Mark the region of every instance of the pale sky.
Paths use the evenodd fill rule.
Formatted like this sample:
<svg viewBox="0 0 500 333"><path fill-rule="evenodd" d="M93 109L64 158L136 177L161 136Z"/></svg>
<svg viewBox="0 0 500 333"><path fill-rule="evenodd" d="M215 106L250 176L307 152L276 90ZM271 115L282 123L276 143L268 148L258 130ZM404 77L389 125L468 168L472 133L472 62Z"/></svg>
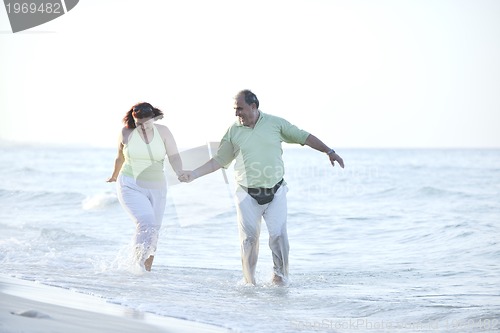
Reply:
<svg viewBox="0 0 500 333"><path fill-rule="evenodd" d="M16 34L11 33L5 7L0 7L0 141L70 144L115 147L123 116L134 103L146 101L162 109L167 116L159 122L170 127L181 149L219 140L234 120L233 97L240 89L252 89L259 99L261 111L283 117L315 135L333 148L424 147L500 147L500 1L496 0L343 0L256 0L252 1L224 0L171 1L161 0L82 0L72 11L50 22Z"/></svg>

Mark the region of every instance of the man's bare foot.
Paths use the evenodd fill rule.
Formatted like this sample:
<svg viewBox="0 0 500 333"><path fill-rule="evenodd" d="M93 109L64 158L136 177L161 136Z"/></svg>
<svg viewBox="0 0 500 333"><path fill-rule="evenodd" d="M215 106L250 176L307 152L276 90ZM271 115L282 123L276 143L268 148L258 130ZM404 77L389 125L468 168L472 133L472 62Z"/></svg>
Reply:
<svg viewBox="0 0 500 333"><path fill-rule="evenodd" d="M284 285L284 282L282 277L278 275L274 274L272 279L272 283L276 285Z"/></svg>

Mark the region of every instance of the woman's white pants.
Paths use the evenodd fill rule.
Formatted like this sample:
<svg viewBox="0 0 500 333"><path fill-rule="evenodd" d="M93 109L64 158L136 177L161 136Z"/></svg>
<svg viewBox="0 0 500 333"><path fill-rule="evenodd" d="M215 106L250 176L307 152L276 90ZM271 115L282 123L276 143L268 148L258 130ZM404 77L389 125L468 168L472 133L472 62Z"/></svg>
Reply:
<svg viewBox="0 0 500 333"><path fill-rule="evenodd" d="M136 225L136 232L134 238L134 244L138 253L140 262L143 263L146 259L155 254L161 225L166 205L166 198L167 190L166 186L154 186L157 188L146 188L137 184L136 180L132 177L120 175L117 182L117 192L119 201L127 213L129 214Z"/></svg>

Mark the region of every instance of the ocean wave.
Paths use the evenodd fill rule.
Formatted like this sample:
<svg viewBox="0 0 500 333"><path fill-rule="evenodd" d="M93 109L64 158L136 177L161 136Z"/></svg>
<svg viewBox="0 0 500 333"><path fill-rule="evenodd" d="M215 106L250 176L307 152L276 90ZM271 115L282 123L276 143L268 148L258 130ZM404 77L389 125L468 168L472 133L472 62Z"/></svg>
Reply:
<svg viewBox="0 0 500 333"><path fill-rule="evenodd" d="M415 193L416 197L437 198L448 198L452 197L461 198L469 198L472 196L469 194L461 191L453 190L448 190L433 186L424 186L417 189Z"/></svg>
<svg viewBox="0 0 500 333"><path fill-rule="evenodd" d="M60 244L66 244L77 245L95 241L95 239L86 235L74 233L61 228L44 228L40 230L39 241L44 242L42 243L48 242Z"/></svg>
<svg viewBox="0 0 500 333"><path fill-rule="evenodd" d="M19 173L23 175L29 174L32 173L34 174L40 171L35 167L29 166L21 166L17 169L15 168L10 170L11 173L14 174Z"/></svg>
<svg viewBox="0 0 500 333"><path fill-rule="evenodd" d="M88 211L91 210L96 210L103 209L107 207L112 206L118 203L118 200L116 194L112 192L103 192L105 193L100 193L89 196L84 199L81 204L83 209Z"/></svg>
<svg viewBox="0 0 500 333"><path fill-rule="evenodd" d="M381 189L375 192L367 193L369 197L376 198L384 198L396 196L400 195L400 189L396 187L389 187L387 188Z"/></svg>
<svg viewBox="0 0 500 333"><path fill-rule="evenodd" d="M42 206L46 206L48 202L54 204L59 205L63 203L72 203L76 202L81 201L84 196L82 193L74 192L62 192L40 191L11 190L10 190L0 189L0 197L4 204L10 204L14 203L18 205L24 202L28 202L30 207L34 205Z"/></svg>

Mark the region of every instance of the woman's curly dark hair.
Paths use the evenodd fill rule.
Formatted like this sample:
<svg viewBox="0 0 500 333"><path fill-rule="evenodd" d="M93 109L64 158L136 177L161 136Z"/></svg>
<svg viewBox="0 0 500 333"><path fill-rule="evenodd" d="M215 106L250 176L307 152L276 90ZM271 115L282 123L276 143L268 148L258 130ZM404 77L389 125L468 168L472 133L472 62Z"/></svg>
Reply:
<svg viewBox="0 0 500 333"><path fill-rule="evenodd" d="M136 104L128 111L123 119L123 123L125 124L125 127L131 129L136 128L136 123L135 125L134 117L140 119L150 117L154 118L159 116L163 116L163 112L159 109L154 107L150 104L146 102L142 102Z"/></svg>

